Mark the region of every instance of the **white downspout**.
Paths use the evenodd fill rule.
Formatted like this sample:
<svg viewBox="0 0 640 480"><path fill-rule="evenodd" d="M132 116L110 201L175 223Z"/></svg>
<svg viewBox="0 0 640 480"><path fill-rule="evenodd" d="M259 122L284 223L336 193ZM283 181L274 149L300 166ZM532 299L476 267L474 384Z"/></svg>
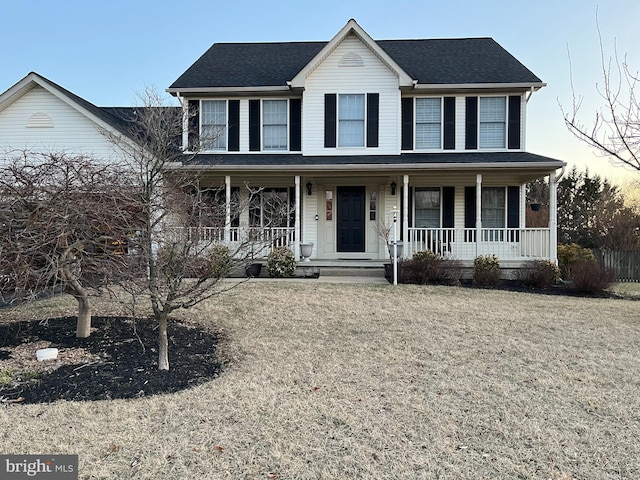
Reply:
<svg viewBox="0 0 640 480"><path fill-rule="evenodd" d="M225 221L224 240L226 245L229 246L231 239L231 178L228 174L225 178Z"/></svg>
<svg viewBox="0 0 640 480"><path fill-rule="evenodd" d="M549 252L550 260L556 264L558 264L557 251L557 240L558 236L557 231L557 178L554 171L549 177L550 203L549 214L550 244Z"/></svg>

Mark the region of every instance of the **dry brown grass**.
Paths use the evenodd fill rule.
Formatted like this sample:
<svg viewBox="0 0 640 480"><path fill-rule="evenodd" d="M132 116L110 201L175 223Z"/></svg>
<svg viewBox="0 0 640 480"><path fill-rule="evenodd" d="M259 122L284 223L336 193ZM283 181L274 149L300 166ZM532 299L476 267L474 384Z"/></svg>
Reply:
<svg viewBox="0 0 640 480"><path fill-rule="evenodd" d="M297 283L250 283L226 296L182 315L205 323L212 322L226 334L225 354L232 361L220 378L179 394L132 400L87 403L59 402L49 405L7 405L0 407L0 450L4 453L79 453L81 478L189 479L247 478L312 479L494 479L595 480L640 478L640 336L639 303L623 300L585 299L445 287L324 284L308 281ZM30 307L28 315L55 317L74 304L49 300Z"/></svg>

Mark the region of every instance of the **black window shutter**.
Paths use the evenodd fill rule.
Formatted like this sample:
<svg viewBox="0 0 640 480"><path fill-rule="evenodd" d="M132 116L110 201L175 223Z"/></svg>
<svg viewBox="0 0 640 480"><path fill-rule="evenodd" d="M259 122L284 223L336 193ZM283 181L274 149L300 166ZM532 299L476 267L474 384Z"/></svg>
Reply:
<svg viewBox="0 0 640 480"><path fill-rule="evenodd" d="M199 100L188 100L188 145L186 146L189 151L194 151L198 150L200 146L199 143Z"/></svg>
<svg viewBox="0 0 640 480"><path fill-rule="evenodd" d="M228 135L228 151L239 151L239 141L240 121L239 110L240 100L229 100L228 103L229 114Z"/></svg>
<svg viewBox="0 0 640 480"><path fill-rule="evenodd" d="M325 94L325 114L324 137L324 144L325 148L331 148L336 147L336 122L337 104L336 106L337 99L336 94Z"/></svg>
<svg viewBox="0 0 640 480"><path fill-rule="evenodd" d="M471 186L467 186L464 193L465 201L465 228L476 228L476 187Z"/></svg>
<svg viewBox="0 0 640 480"><path fill-rule="evenodd" d="M290 141L290 151L301 151L301 131L302 127L301 112L301 99L289 99L289 106L290 114L289 112L290 122L289 131Z"/></svg>
<svg viewBox="0 0 640 480"><path fill-rule="evenodd" d="M507 190L507 228L519 228L520 214L520 210L519 206L520 202L520 187L516 186L509 186Z"/></svg>
<svg viewBox="0 0 640 480"><path fill-rule="evenodd" d="M367 147L378 147L379 139L379 93L369 93L367 96Z"/></svg>
<svg viewBox="0 0 640 480"><path fill-rule="evenodd" d="M455 195L455 187L442 187L442 228L454 228Z"/></svg>
<svg viewBox="0 0 640 480"><path fill-rule="evenodd" d="M465 130L465 149L477 149L478 141L477 143L478 127L477 123L478 121L478 97L466 97Z"/></svg>
<svg viewBox="0 0 640 480"><path fill-rule="evenodd" d="M249 100L249 151L260 151L261 142L260 139L260 100Z"/></svg>
<svg viewBox="0 0 640 480"><path fill-rule="evenodd" d="M509 110L508 114L509 118L508 125L508 149L519 149L521 142L521 127L520 123L521 111L521 96L509 96L508 105Z"/></svg>
<svg viewBox="0 0 640 480"><path fill-rule="evenodd" d="M455 97L444 97L444 137L443 141L444 145L444 149L455 149Z"/></svg>
<svg viewBox="0 0 640 480"><path fill-rule="evenodd" d="M238 204L240 196L240 187L231 187L231 227L239 227L240 223L240 208Z"/></svg>
<svg viewBox="0 0 640 480"><path fill-rule="evenodd" d="M413 150L413 98L401 98L401 150Z"/></svg>

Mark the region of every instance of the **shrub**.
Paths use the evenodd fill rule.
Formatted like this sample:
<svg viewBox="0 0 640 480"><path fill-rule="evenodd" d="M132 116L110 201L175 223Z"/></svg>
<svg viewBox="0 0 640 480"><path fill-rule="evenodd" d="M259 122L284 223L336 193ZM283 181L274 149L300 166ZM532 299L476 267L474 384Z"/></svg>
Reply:
<svg viewBox="0 0 640 480"><path fill-rule="evenodd" d="M537 260L535 261L530 261L516 273L516 277L522 285L532 288L538 288L543 289L548 288L560 281L560 269L555 263L548 260Z"/></svg>
<svg viewBox="0 0 640 480"><path fill-rule="evenodd" d="M496 255L482 255L474 258L473 285L484 286L490 287L498 285L501 276L499 260Z"/></svg>
<svg viewBox="0 0 640 480"><path fill-rule="evenodd" d="M293 275L296 267L296 261L293 252L287 247L275 247L268 256L267 259L267 270L270 276L275 277L287 277Z"/></svg>
<svg viewBox="0 0 640 480"><path fill-rule="evenodd" d="M573 264L580 260L595 261L595 257L590 249L582 247L574 242L570 244L558 244L557 255L558 253L558 261L560 269L561 278L566 279L570 279L571 275L570 271Z"/></svg>
<svg viewBox="0 0 640 480"><path fill-rule="evenodd" d="M429 251L421 251L414 254L411 260L404 260L399 263L399 270L398 279L399 283L412 284L445 284L449 285L458 283L461 273L461 268L458 261L446 259L441 256Z"/></svg>
<svg viewBox="0 0 640 480"><path fill-rule="evenodd" d="M232 265L232 261L229 248L223 245L215 244L209 251L193 258L189 267L188 272L190 277L199 278L223 278L229 275Z"/></svg>
<svg viewBox="0 0 640 480"><path fill-rule="evenodd" d="M572 288L576 291L581 293L590 294L601 292L611 286L615 280L615 272L611 269L603 267L594 260L579 259L571 267Z"/></svg>

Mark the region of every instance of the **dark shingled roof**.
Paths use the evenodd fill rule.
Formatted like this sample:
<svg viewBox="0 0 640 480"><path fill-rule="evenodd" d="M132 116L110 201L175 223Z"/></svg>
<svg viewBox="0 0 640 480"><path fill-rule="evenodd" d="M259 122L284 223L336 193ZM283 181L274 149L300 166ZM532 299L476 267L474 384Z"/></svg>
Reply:
<svg viewBox="0 0 640 480"><path fill-rule="evenodd" d="M452 166L466 164L494 164L515 163L533 167L542 163L556 163L558 168L563 166L564 162L552 158L526 152L472 152L450 153L405 153L398 155L328 156L305 156L298 154L197 154L184 163L188 165L208 166L224 168L241 166L262 168L271 166L278 167L286 166L294 168L299 167L357 165L388 165L392 167L396 165L425 165L444 164Z"/></svg>
<svg viewBox="0 0 640 480"><path fill-rule="evenodd" d="M491 38L466 38L459 39L385 40L376 42L386 53L392 57L409 76L423 84L520 83L538 83L542 81ZM219 43L212 46L169 87L173 89L223 87L286 86L286 82L293 79L328 42L292 42L288 43Z"/></svg>

